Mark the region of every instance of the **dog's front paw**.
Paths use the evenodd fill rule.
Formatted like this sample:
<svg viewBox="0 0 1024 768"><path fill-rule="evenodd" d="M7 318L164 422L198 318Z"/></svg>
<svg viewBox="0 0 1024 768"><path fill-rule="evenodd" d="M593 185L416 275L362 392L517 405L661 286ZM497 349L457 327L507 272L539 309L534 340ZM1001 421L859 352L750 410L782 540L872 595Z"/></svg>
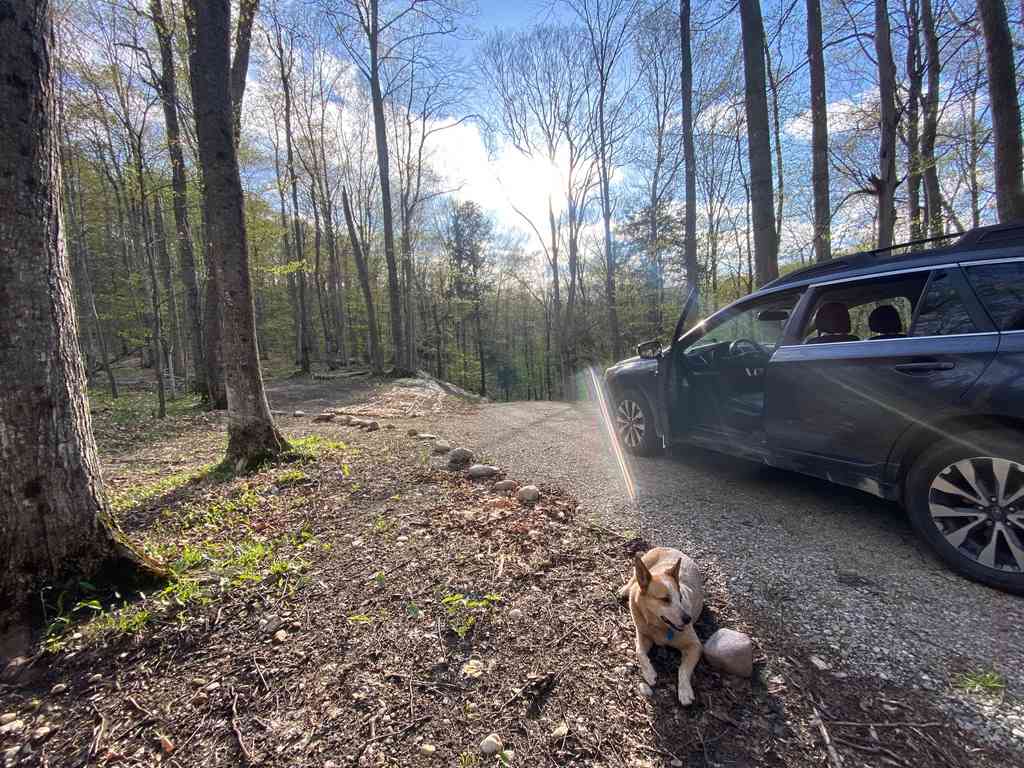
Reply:
<svg viewBox="0 0 1024 768"><path fill-rule="evenodd" d="M678 698L681 705L688 706L694 702L694 693L691 686L687 685L686 687L679 687L678 692Z"/></svg>
<svg viewBox="0 0 1024 768"><path fill-rule="evenodd" d="M657 679L657 675L652 665L649 664L641 667L640 671L642 679L650 686L653 688L655 686Z"/></svg>

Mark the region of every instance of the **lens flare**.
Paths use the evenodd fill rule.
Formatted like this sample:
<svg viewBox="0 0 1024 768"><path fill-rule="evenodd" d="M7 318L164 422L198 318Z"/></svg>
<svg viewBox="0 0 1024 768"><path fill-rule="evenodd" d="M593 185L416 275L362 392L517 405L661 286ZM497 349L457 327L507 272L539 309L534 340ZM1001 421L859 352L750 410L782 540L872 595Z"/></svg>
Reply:
<svg viewBox="0 0 1024 768"><path fill-rule="evenodd" d="M635 507L637 503L637 497L635 484L619 440L614 420L612 416L610 403L602 378L592 366L588 368L595 397L598 403L602 423L607 432L608 441L622 481L624 489L629 497L630 504Z"/></svg>

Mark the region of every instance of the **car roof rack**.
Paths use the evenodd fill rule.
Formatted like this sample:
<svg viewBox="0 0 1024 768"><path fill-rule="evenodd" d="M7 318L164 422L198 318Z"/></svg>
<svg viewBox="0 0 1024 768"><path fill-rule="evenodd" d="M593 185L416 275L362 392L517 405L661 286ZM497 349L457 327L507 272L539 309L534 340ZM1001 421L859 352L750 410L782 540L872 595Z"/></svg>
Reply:
<svg viewBox="0 0 1024 768"><path fill-rule="evenodd" d="M1024 243L1024 220L1008 223L979 227L960 233L954 233L909 241L882 248L863 251L836 258L787 273L766 284L763 288L776 287L800 280L849 269L926 255L931 251L940 249L934 247L897 254L893 251L914 246L956 240L940 248L954 248L961 250L991 248L1007 245Z"/></svg>

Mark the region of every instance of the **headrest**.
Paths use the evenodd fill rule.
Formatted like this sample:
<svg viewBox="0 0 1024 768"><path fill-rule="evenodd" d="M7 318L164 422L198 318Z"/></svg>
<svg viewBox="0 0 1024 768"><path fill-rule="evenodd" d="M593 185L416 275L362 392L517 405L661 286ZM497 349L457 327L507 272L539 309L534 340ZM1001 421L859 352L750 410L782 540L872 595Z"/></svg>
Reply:
<svg viewBox="0 0 1024 768"><path fill-rule="evenodd" d="M818 308L815 318L815 327L818 332L824 334L850 334L851 324L849 312L845 304L841 302L826 302Z"/></svg>
<svg viewBox="0 0 1024 768"><path fill-rule="evenodd" d="M902 322L899 314L895 307L891 305L880 305L873 310L870 314L868 320L869 329L874 333L879 334L898 334L902 332Z"/></svg>

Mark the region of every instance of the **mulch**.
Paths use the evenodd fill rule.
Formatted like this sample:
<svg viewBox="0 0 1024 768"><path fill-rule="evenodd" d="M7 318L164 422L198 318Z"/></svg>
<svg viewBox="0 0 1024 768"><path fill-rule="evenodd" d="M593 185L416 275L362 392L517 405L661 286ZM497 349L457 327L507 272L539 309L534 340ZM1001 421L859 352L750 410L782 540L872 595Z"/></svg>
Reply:
<svg viewBox="0 0 1024 768"><path fill-rule="evenodd" d="M640 696L629 613L613 596L628 574L630 554L646 547L578 516L576 499L547 486L534 507L439 467L404 427L365 433L339 425L287 424L294 434L314 434L333 441L315 460L273 467L248 477L196 479L122 513L122 525L137 540L172 558L189 550L223 554L253 542L266 542L274 553L244 572L209 555L184 572L201 589L201 597L167 604L148 594L131 605L148 607L153 617L137 631L95 630L96 620L74 622L35 659L26 680L0 688L0 714L12 712L26 724L23 733L0 736L0 752L20 746L9 765L336 766L750 766L1005 766L1013 759L963 733L920 692L815 669L806 650L787 642L783 627L758 625L714 573L706 574L707 606L697 628L703 638L722 625L749 632L760 648L753 680L734 679L699 664L694 681L696 705L683 709L674 698L678 653L659 649L653 658L660 678L652 700ZM203 462L224 438L206 421L161 446L161 455ZM115 489L138 480L122 457L110 483ZM499 755L481 755L480 742L493 732L504 746ZM153 475L151 448L136 467ZM53 730L34 741L30 734L42 726Z"/></svg>

